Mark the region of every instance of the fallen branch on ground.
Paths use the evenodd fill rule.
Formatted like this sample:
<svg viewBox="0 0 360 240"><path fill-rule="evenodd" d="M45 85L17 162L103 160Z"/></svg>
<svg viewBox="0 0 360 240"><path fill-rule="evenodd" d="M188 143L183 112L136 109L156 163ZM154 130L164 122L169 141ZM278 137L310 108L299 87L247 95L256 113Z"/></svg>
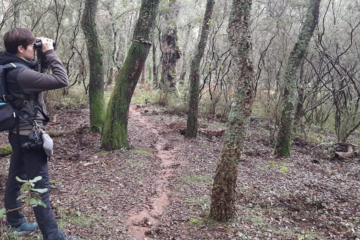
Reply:
<svg viewBox="0 0 360 240"><path fill-rule="evenodd" d="M347 151L345 152L335 152L335 157L336 157L340 159L344 159L353 158L357 153L354 149L356 146L349 143L346 143L340 142L336 144L343 147L346 147Z"/></svg>
<svg viewBox="0 0 360 240"><path fill-rule="evenodd" d="M59 137L69 135L74 133L78 133L83 131L83 130L91 128L88 126L81 126L83 127L79 127L72 130L66 131L47 131L47 135L48 133L50 137Z"/></svg>
<svg viewBox="0 0 360 240"><path fill-rule="evenodd" d="M202 134L209 137L214 136L218 137L223 136L224 132L225 134L225 129L216 130L212 130L200 128L198 130L199 135L200 134ZM184 135L186 131L186 129L182 128L180 129L179 130L180 134Z"/></svg>

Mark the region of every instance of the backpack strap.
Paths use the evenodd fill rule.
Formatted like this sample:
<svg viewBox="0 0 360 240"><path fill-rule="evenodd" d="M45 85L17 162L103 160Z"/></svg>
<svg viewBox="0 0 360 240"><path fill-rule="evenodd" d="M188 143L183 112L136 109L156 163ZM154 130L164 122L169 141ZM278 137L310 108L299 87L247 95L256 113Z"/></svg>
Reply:
<svg viewBox="0 0 360 240"><path fill-rule="evenodd" d="M22 94L18 94L13 92L11 92L8 90L5 78L5 70L12 69L21 68L25 68L29 69L29 67L27 65L19 63L7 63L9 64L1 65L0 66L2 69L1 68L0 72L2 72L3 76L1 76L1 85L2 89L1 89L4 94L2 97L1 95L2 101L6 102L10 102L10 103L16 100L15 98L19 99L28 100L26 96Z"/></svg>
<svg viewBox="0 0 360 240"><path fill-rule="evenodd" d="M38 111L42 114L45 120L43 121L48 122L50 121L50 119L44 112L40 107L39 101L38 98L38 93L35 94L34 105L34 110L33 121L35 121L37 116ZM25 119L28 121L30 120Z"/></svg>

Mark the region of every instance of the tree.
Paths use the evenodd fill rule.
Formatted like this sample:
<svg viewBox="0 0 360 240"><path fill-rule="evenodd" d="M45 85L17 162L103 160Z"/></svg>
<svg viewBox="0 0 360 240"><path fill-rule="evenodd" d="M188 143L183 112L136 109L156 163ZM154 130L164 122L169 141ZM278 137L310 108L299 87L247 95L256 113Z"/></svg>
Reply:
<svg viewBox="0 0 360 240"><path fill-rule="evenodd" d="M156 16L158 10L159 0L142 0L139 17L135 27L131 45L124 63L117 77L116 83L108 105L101 141L101 147L107 150L110 150L130 147L128 140L127 130L128 122L128 112L132 96L138 81L147 57L152 43L152 34Z"/></svg>
<svg viewBox="0 0 360 240"><path fill-rule="evenodd" d="M207 0L207 4L200 38L197 48L196 52L192 60L191 66L190 77L190 89L189 93L190 97L188 115L187 122L187 126L185 136L187 138L194 138L197 136L198 120L198 115L199 93L199 86L200 76L199 71L200 67L200 63L203 57L208 37L209 36L210 22L215 2L214 0Z"/></svg>
<svg viewBox="0 0 360 240"><path fill-rule="evenodd" d="M85 7L81 23L84 33L88 51L88 56L90 64L89 94L90 110L90 121L91 131L96 132L100 132L102 125L103 125L105 108L104 101L104 83L103 64L101 48L98 37L95 20L97 8L98 0L86 0Z"/></svg>
<svg viewBox="0 0 360 240"><path fill-rule="evenodd" d="M153 76L153 86L154 88L158 87L158 73L156 63L156 49L155 42L153 39L152 52L152 60Z"/></svg>
<svg viewBox="0 0 360 240"><path fill-rule="evenodd" d="M161 89L168 90L168 87L173 88L174 86L174 80L176 76L176 65L177 61L181 56L178 41L177 24L176 24L178 16L179 10L179 6L176 0L170 0L167 6L168 8L164 13L165 18L164 29L162 29L161 43L162 59Z"/></svg>
<svg viewBox="0 0 360 240"><path fill-rule="evenodd" d="M233 59L232 69L235 80L235 92L231 110L228 119L228 128L225 134L224 143L220 159L217 165L211 197L210 218L221 221L233 218L235 212L236 190L236 184L238 172L238 166L243 148L247 130L247 126L252 110L254 96L254 71L251 56L252 47L250 31L250 17L252 0L233 0L228 29L228 35L231 46L231 52Z"/></svg>
<svg viewBox="0 0 360 240"><path fill-rule="evenodd" d="M290 156L291 140L292 127L293 123L294 115L294 108L296 101L295 95L296 85L296 80L299 67L304 57L315 28L318 22L319 14L320 0L309 0L308 8L307 12L306 19L299 34L298 39L289 57L285 74L284 81L284 87L282 97L283 97L281 118L280 127L277 138L277 142L275 148L275 155L280 156Z"/></svg>
<svg viewBox="0 0 360 240"><path fill-rule="evenodd" d="M179 80L179 84L182 85L184 85L184 81L188 66L187 65L187 59L188 45L190 34L192 29L192 25L190 24L187 25L188 31L187 29L185 40L184 47L182 53L182 65L181 72Z"/></svg>

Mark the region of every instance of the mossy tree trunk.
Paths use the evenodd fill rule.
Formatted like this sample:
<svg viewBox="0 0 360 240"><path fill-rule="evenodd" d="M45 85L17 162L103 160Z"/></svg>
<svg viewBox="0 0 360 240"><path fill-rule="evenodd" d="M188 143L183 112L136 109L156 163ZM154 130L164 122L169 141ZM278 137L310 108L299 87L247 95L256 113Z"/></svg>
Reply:
<svg viewBox="0 0 360 240"><path fill-rule="evenodd" d="M320 0L309 0L308 8L307 12L306 19L299 34L298 39L289 57L284 79L284 88L282 96L283 101L282 104L282 110L279 130L276 143L275 150L275 155L280 156L290 156L292 127L294 118L294 107L296 103L295 90L296 92L296 82L298 70L307 50L310 41L318 21L319 14Z"/></svg>
<svg viewBox="0 0 360 240"><path fill-rule="evenodd" d="M107 150L111 150L130 147L127 134L128 118L128 112L132 96L138 81L147 57L151 46L153 28L155 23L155 18L158 10L159 0L142 0L142 2L139 17L135 27L132 43L124 63L117 77L116 83L108 105L101 141L101 147Z"/></svg>
<svg viewBox="0 0 360 240"><path fill-rule="evenodd" d="M238 167L246 136L248 122L252 111L254 95L254 73L251 55L252 48L250 26L250 17L252 0L233 0L228 28L229 40L231 44L231 52L233 60L232 69L235 81L235 87L234 98L228 118L228 128L225 134L224 143L220 159L217 165L211 197L210 214L210 218L221 221L233 218L235 214L236 190L236 184L238 173Z"/></svg>
<svg viewBox="0 0 360 240"><path fill-rule="evenodd" d="M199 72L200 64L204 54L207 41L209 35L210 23L211 18L215 2L214 0L207 0L205 15L203 21L202 29L200 38L195 55L192 60L191 66L190 77L190 89L189 93L190 97L189 105L187 122L187 126L185 136L187 138L194 138L197 136L198 120L198 114L199 92L199 84L200 76Z"/></svg>
<svg viewBox="0 0 360 240"><path fill-rule="evenodd" d="M98 0L86 0L85 7L81 22L86 41L89 61L90 65L89 93L90 113L90 124L92 132L100 132L101 128L103 124L105 111L104 96L104 74L103 65L102 52L96 29L96 25L95 21L98 2Z"/></svg>
<svg viewBox="0 0 360 240"><path fill-rule="evenodd" d="M179 10L179 5L176 0L169 0L167 7L167 9L164 14L166 22L164 24L164 29L162 29L161 43L162 59L161 88L166 91L169 90L175 86L174 82L176 75L176 67L177 61L181 56L181 54L178 42L177 21Z"/></svg>

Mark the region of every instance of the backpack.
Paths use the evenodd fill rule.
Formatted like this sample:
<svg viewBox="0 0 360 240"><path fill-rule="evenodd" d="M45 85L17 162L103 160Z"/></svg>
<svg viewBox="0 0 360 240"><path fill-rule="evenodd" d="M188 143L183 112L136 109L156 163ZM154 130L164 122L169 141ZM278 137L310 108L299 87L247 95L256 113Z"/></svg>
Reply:
<svg viewBox="0 0 360 240"><path fill-rule="evenodd" d="M16 124L18 120L19 109L14 109L12 104L16 99L20 99L15 97L8 92L5 79L5 70L19 68L29 68L28 66L18 63L9 63L4 65L0 65L0 131L6 131L12 129Z"/></svg>

